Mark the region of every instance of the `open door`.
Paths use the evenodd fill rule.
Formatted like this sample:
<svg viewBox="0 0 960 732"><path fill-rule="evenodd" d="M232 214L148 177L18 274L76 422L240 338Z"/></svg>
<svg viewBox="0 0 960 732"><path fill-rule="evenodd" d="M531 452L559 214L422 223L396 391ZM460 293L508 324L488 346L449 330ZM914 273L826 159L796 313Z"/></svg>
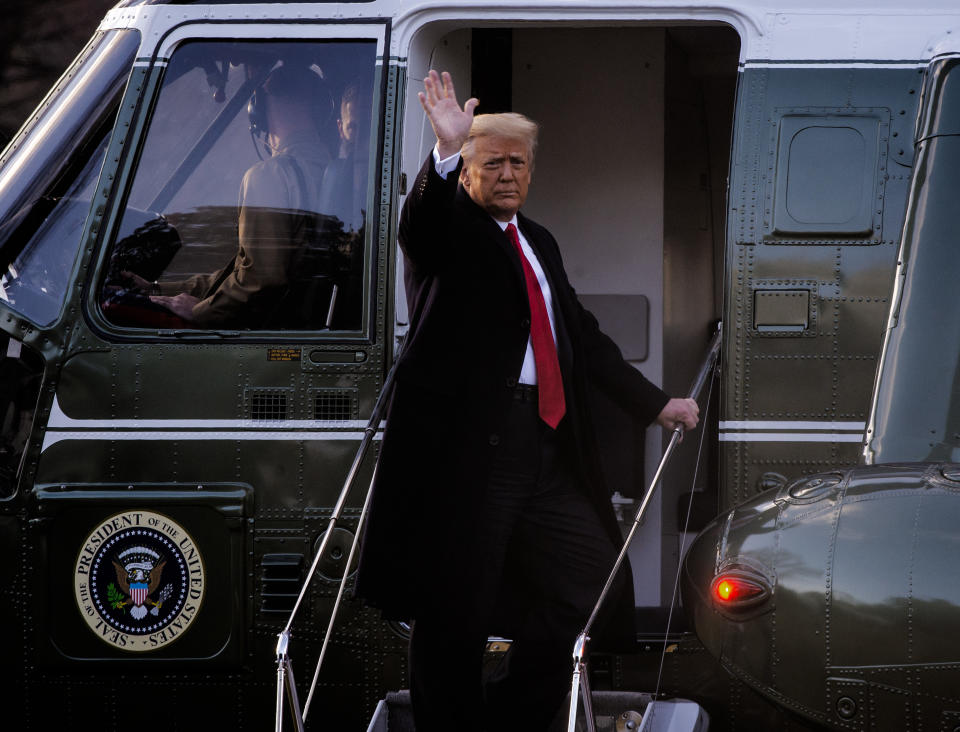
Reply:
<svg viewBox="0 0 960 732"><path fill-rule="evenodd" d="M476 112L516 111L530 116L542 126L525 213L556 235L570 280L583 304L597 316L602 329L615 340L628 361L671 394L684 395L701 363L720 310L727 176L740 40L736 32L727 26L524 27L464 27L439 35L423 30L410 50L403 169L411 180L434 142L415 95L428 68L450 70L461 97L476 96L481 102ZM695 489L713 515L717 506L712 424L704 425L708 432L697 483L693 484L700 432L683 443L631 552L640 630L663 638L682 544L686 505L678 509L678 498ZM595 407L600 435L626 431L633 435L636 451L611 459L604 467L606 481L626 529L635 514L634 498L642 495L665 445L660 428L642 429L612 401L598 396ZM405 319L401 297L399 320Z"/></svg>

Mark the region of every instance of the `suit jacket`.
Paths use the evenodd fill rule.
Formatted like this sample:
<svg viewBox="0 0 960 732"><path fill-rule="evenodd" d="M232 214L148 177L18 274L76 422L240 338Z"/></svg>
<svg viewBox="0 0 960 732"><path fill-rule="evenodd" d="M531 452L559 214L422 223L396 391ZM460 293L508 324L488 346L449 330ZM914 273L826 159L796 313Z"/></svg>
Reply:
<svg viewBox="0 0 960 732"><path fill-rule="evenodd" d="M457 186L458 172L443 179L435 172L431 155L421 170L402 210L398 240L405 256L405 279L412 325L399 363L361 557L356 593L394 619L414 619L420 608L438 601L470 602L470 584L482 557L473 539L487 475L522 363L529 334L530 316L522 269L516 251L496 222ZM546 229L519 214L519 227L537 254L551 285L567 411L560 428L572 451L578 473L616 547L623 543L602 478L588 394L590 385L611 396L645 424L652 422L669 398L624 361L617 346L599 330L596 319L580 305L566 275L556 241ZM631 449L632 445L610 444L605 449Z"/></svg>

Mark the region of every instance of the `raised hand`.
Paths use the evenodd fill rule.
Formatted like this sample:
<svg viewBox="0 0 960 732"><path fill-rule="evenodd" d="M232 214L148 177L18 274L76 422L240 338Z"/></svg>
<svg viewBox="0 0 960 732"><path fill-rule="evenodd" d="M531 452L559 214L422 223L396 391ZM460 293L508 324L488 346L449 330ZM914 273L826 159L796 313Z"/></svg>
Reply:
<svg viewBox="0 0 960 732"><path fill-rule="evenodd" d="M438 150L441 160L459 151L463 143L467 138L473 121L474 111L479 102L476 98L469 98L461 109L457 100L454 85L450 74L445 71L440 74L432 69L424 80L425 91L418 93L419 99L430 121L438 141Z"/></svg>

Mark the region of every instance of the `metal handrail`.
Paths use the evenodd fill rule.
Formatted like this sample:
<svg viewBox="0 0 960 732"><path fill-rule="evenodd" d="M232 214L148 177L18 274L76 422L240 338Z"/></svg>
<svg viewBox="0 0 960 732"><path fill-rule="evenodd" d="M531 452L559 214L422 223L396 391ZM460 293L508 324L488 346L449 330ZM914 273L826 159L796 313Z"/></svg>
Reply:
<svg viewBox="0 0 960 732"><path fill-rule="evenodd" d="M308 591L335 528L341 517L360 466L376 434L394 386L396 369L402 349L401 343L393 364L388 372L352 464L349 470L318 549L284 628L279 634L276 648L277 662L277 683L275 732L282 732L284 699L285 692L291 706L298 732L302 732L337 615L368 508L377 469L375 464L357 526L321 649L307 701L301 712L289 652L292 627L302 603Z"/></svg>
<svg viewBox="0 0 960 732"><path fill-rule="evenodd" d="M586 674L586 658L590 632L622 566L630 546L641 523L649 503L676 446L683 437L683 425L678 425L674 429L655 474L643 498L630 530L590 616L575 642L573 650L573 669L567 731L575 732L578 703L582 696L588 732L595 732L595 726L589 684ZM718 360L722 335L722 324L718 323L716 331L712 339L705 359L688 392L688 397L697 400Z"/></svg>

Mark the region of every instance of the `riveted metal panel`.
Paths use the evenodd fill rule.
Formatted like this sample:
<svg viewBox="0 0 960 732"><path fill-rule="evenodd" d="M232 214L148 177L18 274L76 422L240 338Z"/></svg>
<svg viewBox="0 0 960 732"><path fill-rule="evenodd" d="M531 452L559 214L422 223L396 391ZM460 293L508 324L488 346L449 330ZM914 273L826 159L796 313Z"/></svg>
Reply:
<svg viewBox="0 0 960 732"><path fill-rule="evenodd" d="M810 323L810 290L787 289L785 290L754 290L754 309L753 326L755 330L762 332L780 331L799 332L806 330Z"/></svg>
<svg viewBox="0 0 960 732"><path fill-rule="evenodd" d="M741 73L731 163L724 316L725 384L721 419L747 424L738 434L727 435L721 443L722 506L729 506L751 495L765 483L764 474L775 472L788 479L857 461L863 429L850 428L838 436L826 428L816 438L799 430L781 430L783 437L758 436L762 421L808 421L828 425L836 420L856 425L865 422L893 280L897 242L904 215L909 174L909 152L899 156L899 146L916 116L919 76L915 68L837 68L798 64L790 68L748 65ZM775 232L777 193L790 199L789 181L778 188L779 141L784 124L795 132L811 121L858 130L857 135L874 135L868 144L875 147L870 209L861 211L861 221L869 219L870 232L829 231L829 222L817 231ZM769 306L775 297L757 292L770 291L809 291L809 325L795 330L762 328L755 309ZM815 191L807 203L823 201ZM808 207L805 216L817 213Z"/></svg>
<svg viewBox="0 0 960 732"><path fill-rule="evenodd" d="M819 284L816 280L767 280L759 279L752 282L753 298L746 303L752 310L748 321L756 336L816 337L818 324Z"/></svg>

